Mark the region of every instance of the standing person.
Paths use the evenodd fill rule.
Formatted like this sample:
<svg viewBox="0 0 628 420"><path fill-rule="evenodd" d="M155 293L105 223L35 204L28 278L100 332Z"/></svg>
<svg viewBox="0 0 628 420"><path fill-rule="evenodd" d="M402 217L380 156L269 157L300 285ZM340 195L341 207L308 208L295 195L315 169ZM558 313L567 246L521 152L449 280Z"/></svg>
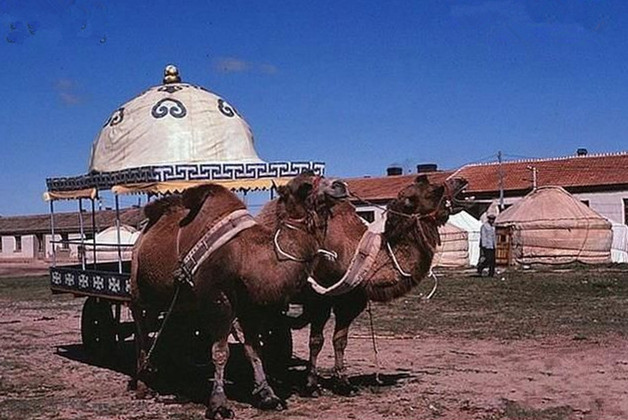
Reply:
<svg viewBox="0 0 628 420"><path fill-rule="evenodd" d="M482 276L483 268L488 268L488 276L493 278L495 269L495 259L496 237L494 222L496 217L493 213L487 216L487 221L481 226L480 233L480 243L481 253L484 257L484 259L480 261L477 267L477 272L479 276Z"/></svg>

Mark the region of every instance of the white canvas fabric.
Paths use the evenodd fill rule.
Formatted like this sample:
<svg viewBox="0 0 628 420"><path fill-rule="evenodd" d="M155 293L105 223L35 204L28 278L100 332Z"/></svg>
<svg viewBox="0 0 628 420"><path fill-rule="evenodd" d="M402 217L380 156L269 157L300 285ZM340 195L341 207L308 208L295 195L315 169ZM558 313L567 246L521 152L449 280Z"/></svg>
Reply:
<svg viewBox="0 0 628 420"><path fill-rule="evenodd" d="M468 236L468 242L469 264L475 267L478 263L480 254L480 248L479 244L480 240L480 230L482 223L477 219L465 211L460 212L450 216L448 222L453 225L465 230Z"/></svg>
<svg viewBox="0 0 628 420"><path fill-rule="evenodd" d="M628 226L624 225L624 224L612 222L612 228L613 236L611 250L611 261L615 263L628 263Z"/></svg>
<svg viewBox="0 0 628 420"><path fill-rule="evenodd" d="M261 162L254 148L253 136L250 127L231 105L218 96L197 86L185 83L171 83L150 88L142 94L121 106L110 117L93 143L89 166L89 171L109 172L154 165L161 165L187 163L223 163L227 162L242 163Z"/></svg>
<svg viewBox="0 0 628 420"><path fill-rule="evenodd" d="M496 226L507 228L511 236L513 256L516 262L524 264L534 263L553 264L563 264L577 261L590 264L610 262L610 251L612 238L611 223L560 187L542 187L529 194L496 217Z"/></svg>
<svg viewBox="0 0 628 420"><path fill-rule="evenodd" d="M437 249L433 259L432 266L437 267L464 267L469 264L468 239L468 233L463 229L448 222L439 228L439 232L441 244Z"/></svg>
<svg viewBox="0 0 628 420"><path fill-rule="evenodd" d="M128 225L120 225L120 240L118 243L118 237L117 228L114 226L109 227L95 235L96 248L96 261L101 262L114 261L118 261L118 249L116 244L127 245L121 248L121 252L122 260L126 261L131 259L132 249L131 247L136 241L139 236L140 232ZM94 258L94 247L91 240L85 243L86 253L86 258L88 262L92 262Z"/></svg>

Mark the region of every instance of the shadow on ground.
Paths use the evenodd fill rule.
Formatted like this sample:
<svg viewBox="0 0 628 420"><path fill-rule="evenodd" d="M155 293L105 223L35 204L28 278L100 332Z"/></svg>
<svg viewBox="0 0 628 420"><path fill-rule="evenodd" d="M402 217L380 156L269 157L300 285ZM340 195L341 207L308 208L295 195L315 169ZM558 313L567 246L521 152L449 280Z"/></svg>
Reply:
<svg viewBox="0 0 628 420"><path fill-rule="evenodd" d="M161 396L171 396L174 402L183 403L187 402L206 403L210 390L213 372L211 365L204 360L192 360L188 357L165 357L161 355L157 369L145 381L149 387ZM73 361L114 371L128 376L129 380L133 377L135 369L135 349L133 340L127 340L120 345L116 354L107 360L95 360L88 355L81 344L70 344L57 347L56 354ZM239 344L230 344L230 356L226 372L226 393L230 399L244 403L252 403L251 395L253 390L252 369L245 357L243 346ZM269 382L279 397L285 400L295 393L300 395L306 380L306 361L298 358L293 358L289 366L280 370L276 368L269 371ZM350 376L349 380L359 393L364 392L378 393L392 387L399 386L412 376L408 372L389 374L385 373ZM321 387L333 392L334 382L330 376L322 375L319 379Z"/></svg>

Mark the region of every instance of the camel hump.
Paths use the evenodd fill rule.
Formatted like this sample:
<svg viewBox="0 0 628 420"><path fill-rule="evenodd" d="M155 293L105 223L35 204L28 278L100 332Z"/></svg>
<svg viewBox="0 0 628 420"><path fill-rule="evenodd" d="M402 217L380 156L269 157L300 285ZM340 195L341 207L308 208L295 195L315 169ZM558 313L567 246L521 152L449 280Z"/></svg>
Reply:
<svg viewBox="0 0 628 420"><path fill-rule="evenodd" d="M181 196L177 195L171 195L149 203L144 207L144 213L148 220L148 225L153 225L161 216L170 211L174 209L179 209L182 207L182 203Z"/></svg>
<svg viewBox="0 0 628 420"><path fill-rule="evenodd" d="M199 209L203 204L208 197L216 194L221 187L215 184L206 184L187 189L183 192L182 197L182 205L186 208L192 211Z"/></svg>
<svg viewBox="0 0 628 420"><path fill-rule="evenodd" d="M182 194L182 206L189 210L188 214L180 222L179 226L184 226L190 223L198 214L209 198L212 200L213 213L220 214L222 210L228 209L233 210L245 208L244 203L233 193L228 189L218 184L204 184L191 188L185 190Z"/></svg>

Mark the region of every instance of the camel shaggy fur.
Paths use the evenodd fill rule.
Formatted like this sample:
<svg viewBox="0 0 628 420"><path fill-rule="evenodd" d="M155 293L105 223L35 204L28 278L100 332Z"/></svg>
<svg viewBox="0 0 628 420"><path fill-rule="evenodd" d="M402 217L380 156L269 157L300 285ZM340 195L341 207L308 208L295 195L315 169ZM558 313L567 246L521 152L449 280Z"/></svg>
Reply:
<svg viewBox="0 0 628 420"><path fill-rule="evenodd" d="M131 283L132 309L137 331L136 338L138 352L136 382L149 371L150 341L148 335L157 313L167 311L172 304L172 312L189 317L195 327L211 339L211 357L214 367L213 385L206 414L207 418L226 418L234 416L224 392L224 372L229 354L227 339L236 316L243 331L245 354L253 366L255 402L260 408L277 409L284 405L268 384L259 354L260 346L258 338L266 309L283 304L303 286L308 270L324 240L327 218L335 200L346 196L345 184L304 172L277 190L279 195L274 215L276 228L272 230L257 223L241 231L199 264L189 282L178 282L174 273L180 270L180 261L197 243L204 234L226 216L246 207L237 196L222 186L209 184L189 189L182 194L160 199L146 206L145 213L149 221L134 249ZM143 381L138 381L138 392L145 388Z"/></svg>
<svg viewBox="0 0 628 420"><path fill-rule="evenodd" d="M309 288L299 298L304 304L304 312L294 326L298 328L310 323L309 360L305 395L315 395L319 393L317 374L317 358L324 344L323 330L333 311L335 318L333 344L335 357L334 376L334 392L345 395L351 394L354 390L345 373L344 357L349 328L354 319L366 308L368 300L386 302L406 294L429 273L436 246L440 243L438 227L445 224L450 214L456 211L456 196L466 185L466 181L457 177L439 185L431 184L425 176L419 176L412 184L404 188L387 207L387 218L379 246L368 270L363 274L359 283L345 288L342 295L322 295ZM333 285L343 278L353 258L360 241L367 230L367 226L357 214L354 207L347 202L333 208L324 245L326 249L335 251L338 256L335 260L318 259L312 277L323 288L334 289Z"/></svg>

